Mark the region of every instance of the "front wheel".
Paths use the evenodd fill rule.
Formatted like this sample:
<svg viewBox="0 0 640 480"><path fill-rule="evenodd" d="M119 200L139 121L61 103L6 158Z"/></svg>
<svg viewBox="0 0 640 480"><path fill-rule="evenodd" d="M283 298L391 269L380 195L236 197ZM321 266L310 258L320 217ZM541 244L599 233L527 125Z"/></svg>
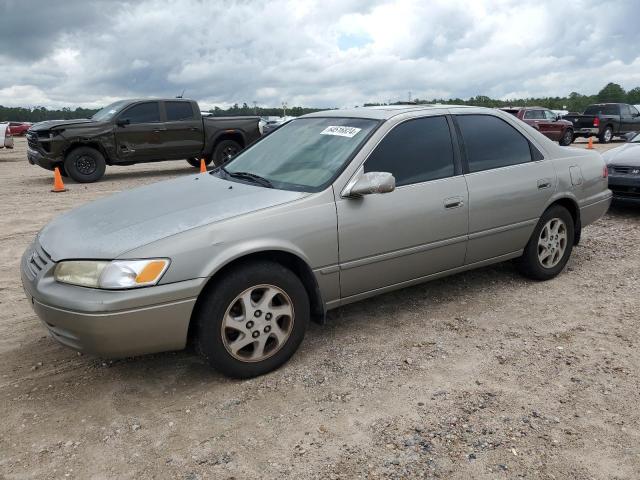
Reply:
<svg viewBox="0 0 640 480"><path fill-rule="evenodd" d="M574 134L572 129L566 129L562 137L558 143L562 146L569 146L574 140Z"/></svg>
<svg viewBox="0 0 640 480"><path fill-rule="evenodd" d="M106 168L106 164L104 156L96 149L89 147L78 147L71 151L66 157L63 164L65 172L75 181L81 183L91 183L97 181L104 175Z"/></svg>
<svg viewBox="0 0 640 480"><path fill-rule="evenodd" d="M250 378L270 372L285 363L296 351L303 339L310 316L309 298L303 285L295 274L280 264L265 261L245 264L231 271L203 291L194 320L197 328L196 345L198 351L213 368L228 376L238 378Z"/></svg>
<svg viewBox="0 0 640 480"><path fill-rule="evenodd" d="M549 280L558 275L564 268L571 254L574 242L574 224L572 216L567 209L559 205L555 205L546 210L538 222L524 251L522 256L515 261L520 272L527 277L537 280Z"/></svg>

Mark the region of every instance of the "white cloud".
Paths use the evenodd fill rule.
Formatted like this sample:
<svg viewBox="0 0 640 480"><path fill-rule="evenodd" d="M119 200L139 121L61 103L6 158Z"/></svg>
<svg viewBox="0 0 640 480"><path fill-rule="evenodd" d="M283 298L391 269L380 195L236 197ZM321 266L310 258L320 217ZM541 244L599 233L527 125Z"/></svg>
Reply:
<svg viewBox="0 0 640 480"><path fill-rule="evenodd" d="M572 91L594 93L611 80L628 89L640 85L640 53L634 46L640 42L636 2L624 0L605 10L596 0L576 0L570 4L547 1L487 0L481 1L359 0L220 2L143 0L135 2L74 1L42 3L36 14L50 20L38 35L25 35L34 25L33 9L5 6L0 13L0 65L0 105L101 106L116 98L147 96L174 96L186 88L186 94L208 106L257 101L261 105L275 105L350 106L367 102L406 99L410 90L414 98L465 97L482 94L500 98L523 95L565 95Z"/></svg>

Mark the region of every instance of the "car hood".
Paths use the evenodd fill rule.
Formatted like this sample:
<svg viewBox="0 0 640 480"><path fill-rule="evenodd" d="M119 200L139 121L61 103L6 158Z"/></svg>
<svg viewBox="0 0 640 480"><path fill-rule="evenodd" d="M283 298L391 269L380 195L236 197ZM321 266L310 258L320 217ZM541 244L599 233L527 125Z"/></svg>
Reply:
<svg viewBox="0 0 640 480"><path fill-rule="evenodd" d="M36 123L31 126L29 130L38 131L45 131L50 130L57 127L65 127L65 128L77 125L96 124L101 123L90 119L75 119L73 120L50 120Z"/></svg>
<svg viewBox="0 0 640 480"><path fill-rule="evenodd" d="M67 259L113 259L133 249L166 237L191 229L299 199L309 194L268 188L224 180L209 174L182 177L119 193L88 204L59 216L45 227L38 235L39 245L56 261Z"/></svg>
<svg viewBox="0 0 640 480"><path fill-rule="evenodd" d="M623 166L640 166L640 143L627 143L619 147L606 151L603 156L607 164Z"/></svg>

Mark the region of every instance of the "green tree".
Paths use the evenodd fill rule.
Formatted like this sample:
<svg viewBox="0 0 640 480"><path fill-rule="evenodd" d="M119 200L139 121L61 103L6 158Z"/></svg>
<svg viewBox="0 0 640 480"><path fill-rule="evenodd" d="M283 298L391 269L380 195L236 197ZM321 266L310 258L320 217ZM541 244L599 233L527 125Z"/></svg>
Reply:
<svg viewBox="0 0 640 480"><path fill-rule="evenodd" d="M636 105L640 104L640 87L635 87L627 92L627 103L628 103Z"/></svg>
<svg viewBox="0 0 640 480"><path fill-rule="evenodd" d="M610 82L597 94L597 98L599 102L626 102L626 93L624 89L618 84Z"/></svg>

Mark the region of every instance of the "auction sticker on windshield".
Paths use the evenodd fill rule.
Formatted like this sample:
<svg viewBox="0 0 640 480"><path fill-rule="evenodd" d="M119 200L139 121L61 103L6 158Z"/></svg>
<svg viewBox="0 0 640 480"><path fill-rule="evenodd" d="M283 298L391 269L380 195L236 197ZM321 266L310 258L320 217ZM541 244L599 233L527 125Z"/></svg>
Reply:
<svg viewBox="0 0 640 480"><path fill-rule="evenodd" d="M346 137L351 138L355 136L361 130L360 128L345 126L328 126L319 134L324 135L332 135Z"/></svg>

